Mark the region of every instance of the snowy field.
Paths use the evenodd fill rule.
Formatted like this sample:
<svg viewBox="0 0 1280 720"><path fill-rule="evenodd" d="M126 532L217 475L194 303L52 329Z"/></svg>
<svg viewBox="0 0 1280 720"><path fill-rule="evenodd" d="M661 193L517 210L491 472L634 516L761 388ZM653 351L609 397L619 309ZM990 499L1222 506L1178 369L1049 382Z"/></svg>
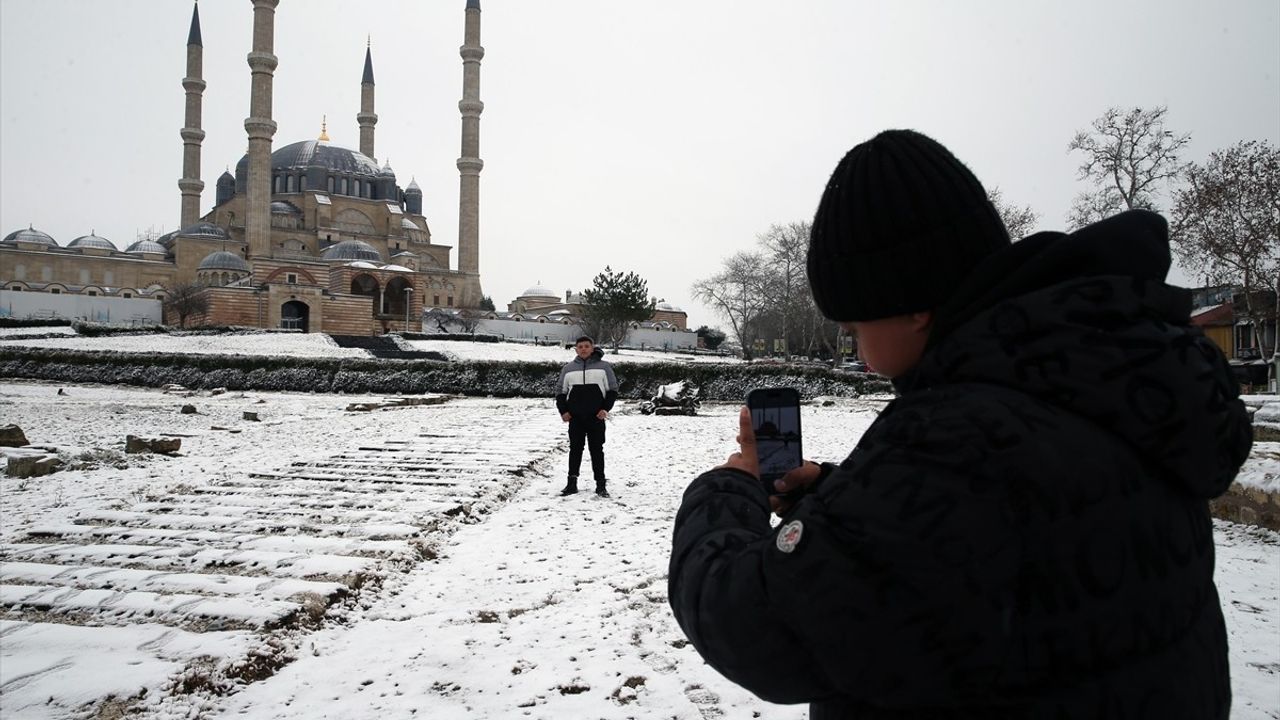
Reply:
<svg viewBox="0 0 1280 720"><path fill-rule="evenodd" d="M328 335L313 333L261 333L179 336L155 333L93 337L79 336L6 340L4 335L25 335L70 331L70 328L47 327L14 329L0 336L0 347L11 346L46 347L56 349L166 354L171 353L286 356L297 357L337 357L370 358L370 354L363 349L338 347Z"/></svg>
<svg viewBox="0 0 1280 720"><path fill-rule="evenodd" d="M539 346L517 343L489 343L436 340L413 340L403 343L414 350L435 351L457 360L536 361L567 362L574 357L573 350L557 346ZM617 364L665 362L734 363L742 362L736 358L711 355L695 355L653 350L621 349L616 353L605 347L605 359Z"/></svg>
<svg viewBox="0 0 1280 720"><path fill-rule="evenodd" d="M132 352L221 354L242 355L275 355L301 357L371 357L366 350L339 347L326 335L315 333L266 333L177 336L158 334L120 335L96 337L78 337L69 327L44 327L0 329L0 346L20 346ZM573 350L557 346L538 346L520 343L494 343L435 340L414 340L401 343L408 349L439 352L454 360L471 360L567 362L574 357ZM737 363L737 358L664 352L659 350L621 350L616 354L606 349L606 359L616 363L694 362ZM69 337L6 339L7 336L37 335L57 334Z"/></svg>
<svg viewBox="0 0 1280 720"><path fill-rule="evenodd" d="M102 464L28 480L0 481L0 716L34 720L109 713L132 703L139 718L706 718L804 718L804 708L764 703L718 676L688 647L665 602L665 578L672 520L683 489L697 473L722 461L734 446L736 406L712 404L697 418L639 416L627 402L611 417L607 448L613 500L586 493L560 499L566 442L551 400L450 399L447 403L349 413L348 403L380 401L375 397L263 393L181 396L146 389L0 382L0 417L23 427L32 443L54 444ZM1217 579L1229 628L1236 720L1280 719L1280 534L1217 522ZM838 459L875 417L879 402L842 401L805 408L807 454L819 459ZM181 436L182 450L176 457L119 454L125 433ZM1280 459L1255 458L1261 472L1276 472ZM199 414L178 412L188 402Z"/></svg>

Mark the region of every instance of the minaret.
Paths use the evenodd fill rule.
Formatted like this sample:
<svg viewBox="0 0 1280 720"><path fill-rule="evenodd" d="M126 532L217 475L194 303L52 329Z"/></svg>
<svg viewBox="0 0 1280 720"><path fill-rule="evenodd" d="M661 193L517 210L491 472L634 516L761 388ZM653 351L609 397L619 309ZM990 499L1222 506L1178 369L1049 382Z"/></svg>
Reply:
<svg viewBox="0 0 1280 720"><path fill-rule="evenodd" d="M179 131L184 143L182 178L178 182L181 195L180 228L188 227L198 221L201 196L204 184L200 178L200 161L201 145L206 133L201 129L202 109L202 95L207 85L202 78L202 43L197 5L193 5L193 13L188 37L186 75L181 83L186 92L184 127Z"/></svg>
<svg viewBox="0 0 1280 720"><path fill-rule="evenodd" d="M479 123L484 104L479 100L480 78L480 65L485 51L480 44L480 0L467 0L465 14L465 28L464 45L459 49L463 62L463 97L459 104L462 120L462 139L461 156L457 161L460 177L459 233L459 272L479 275L479 176L484 164L479 155ZM467 298L467 305L474 305L480 298Z"/></svg>
<svg viewBox="0 0 1280 720"><path fill-rule="evenodd" d="M246 58L252 74L250 114L244 124L248 135L249 151L247 194L246 240L251 256L270 256L271 143L277 126L272 119L272 90L273 74L278 61L273 52L274 28L274 13L279 0L251 0L254 10L252 50Z"/></svg>
<svg viewBox="0 0 1280 720"><path fill-rule="evenodd" d="M357 117L359 128L359 151L368 157L374 158L374 136L375 128L378 118L374 111L375 86L371 55L371 39L367 44L361 88L361 107Z"/></svg>

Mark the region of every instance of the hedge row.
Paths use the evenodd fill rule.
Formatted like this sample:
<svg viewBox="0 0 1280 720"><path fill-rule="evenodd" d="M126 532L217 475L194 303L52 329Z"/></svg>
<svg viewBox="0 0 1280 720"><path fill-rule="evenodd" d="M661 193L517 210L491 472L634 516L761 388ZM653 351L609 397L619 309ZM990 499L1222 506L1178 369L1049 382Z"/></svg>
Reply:
<svg viewBox="0 0 1280 720"><path fill-rule="evenodd" d="M364 394L407 394L440 393L505 397L550 397L556 393L559 369L558 363L479 361L452 363L424 360L369 359L131 353L111 351L85 351L11 347L0 349L0 377L75 383L99 383L154 387L176 384L190 388ZM888 382L877 377L818 368L780 365L653 363L615 366L622 398L648 399L660 385L686 379L701 387L704 400L740 401L750 389L769 386L795 386L805 398L828 395L849 397L892 392Z"/></svg>

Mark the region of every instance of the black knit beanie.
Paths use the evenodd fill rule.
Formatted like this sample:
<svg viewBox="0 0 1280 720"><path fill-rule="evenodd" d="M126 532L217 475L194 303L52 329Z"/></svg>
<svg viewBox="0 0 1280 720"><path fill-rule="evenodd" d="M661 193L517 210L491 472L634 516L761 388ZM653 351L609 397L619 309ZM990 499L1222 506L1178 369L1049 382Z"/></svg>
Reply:
<svg viewBox="0 0 1280 720"><path fill-rule="evenodd" d="M938 308L983 258L1011 244L1007 231L977 178L941 144L913 130L888 130L850 150L838 164L825 189L813 223L806 269L814 299L824 316L837 321L867 321Z"/></svg>

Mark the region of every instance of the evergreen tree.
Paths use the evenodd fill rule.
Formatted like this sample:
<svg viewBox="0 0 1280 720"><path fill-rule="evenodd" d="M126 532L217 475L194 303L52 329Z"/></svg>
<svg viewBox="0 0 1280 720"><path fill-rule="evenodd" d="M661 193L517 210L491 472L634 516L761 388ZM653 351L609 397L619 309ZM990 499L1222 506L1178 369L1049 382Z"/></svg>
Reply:
<svg viewBox="0 0 1280 720"><path fill-rule="evenodd" d="M594 278L593 287L584 291L583 322L586 331L600 344L610 344L616 349L625 338L630 323L648 320L653 315L654 304L648 297L647 281L632 272L612 271L611 267L606 266L605 270Z"/></svg>
<svg viewBox="0 0 1280 720"><path fill-rule="evenodd" d="M696 330L696 335L703 339L703 343L708 350L716 350L719 346L727 337L725 333L717 328L713 328L703 325Z"/></svg>

